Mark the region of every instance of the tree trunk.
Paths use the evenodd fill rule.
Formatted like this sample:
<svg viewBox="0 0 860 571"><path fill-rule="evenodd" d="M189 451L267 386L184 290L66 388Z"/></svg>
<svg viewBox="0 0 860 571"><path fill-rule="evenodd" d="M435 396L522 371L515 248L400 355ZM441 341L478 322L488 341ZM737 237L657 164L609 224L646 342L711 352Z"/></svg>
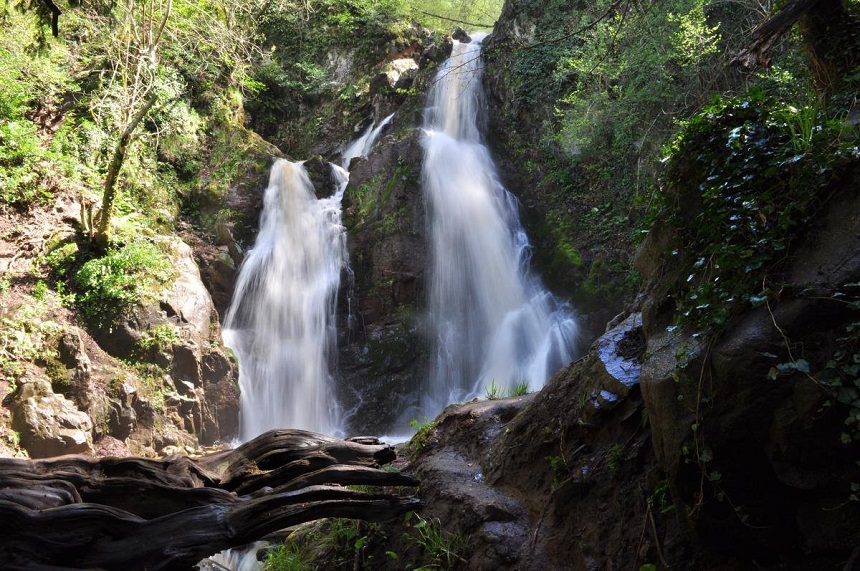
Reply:
<svg viewBox="0 0 860 571"><path fill-rule="evenodd" d="M116 196L116 185L120 171L124 162L128 146L136 129L157 101L157 97L151 93L149 97L135 114L120 136L113 154L105 179L101 211L99 217L98 227L93 237L96 246L104 252L110 241L110 226L112 218L113 207Z"/></svg>
<svg viewBox="0 0 860 571"><path fill-rule="evenodd" d="M845 87L846 79L860 71L860 7L844 0L819 0L815 9L806 11L801 17L798 22L806 50L817 85L826 93L834 93Z"/></svg>
<svg viewBox="0 0 860 571"><path fill-rule="evenodd" d="M346 517L375 521L389 519L419 506L417 499L385 493L368 493L346 489L344 485L413 486L418 483L410 476L378 469L394 458L393 448L381 444L345 441L303 431L285 430L269 432L233 450L199 458L173 457L157 460L138 458L93 458L75 455L38 460L0 459L0 558L4 570L42 568L127 570L188 569L200 560L226 548L247 544L286 527L325 517Z"/></svg>
<svg viewBox="0 0 860 571"><path fill-rule="evenodd" d="M818 88L825 93L833 93L846 87L846 83L857 83L857 79L851 77L860 72L860 6L850 0L790 0L773 16L760 25L754 32L749 45L732 60L732 64L749 68L771 65L772 51L779 39L798 23Z"/></svg>

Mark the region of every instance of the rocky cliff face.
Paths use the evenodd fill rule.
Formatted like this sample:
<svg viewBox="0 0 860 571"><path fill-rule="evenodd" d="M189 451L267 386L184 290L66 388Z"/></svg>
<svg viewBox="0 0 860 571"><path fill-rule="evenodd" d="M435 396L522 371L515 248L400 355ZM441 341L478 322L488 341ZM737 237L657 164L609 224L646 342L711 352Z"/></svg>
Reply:
<svg viewBox="0 0 860 571"><path fill-rule="evenodd" d="M860 511L852 497L852 484L860 474L855 462L857 443L852 435L853 388L846 388L829 373L839 362L856 360L856 284L860 278L857 229L860 218L857 176L848 174L813 223L803 230L785 272L785 285L780 298L743 313L711 344L705 344L683 329L667 328L675 304L665 304L666 286L684 278L671 270L670 252L676 236L670 228L660 228L644 243L637 259L648 284L643 305L643 323L648 342L642 372L642 395L648 410L656 458L668 476L676 506L689 516L680 520L707 550L763 560L775 556L798 559L809 553L810 561L840 560L854 548L853 538L860 529ZM854 365L842 370L850 376Z"/></svg>
<svg viewBox="0 0 860 571"><path fill-rule="evenodd" d="M408 408L421 381L426 375L426 342L419 324L423 308L426 260L425 214L420 182L422 152L418 140L420 135L414 116L405 113L394 120L391 134L384 137L369 158L355 160L344 202L344 220L349 232L349 250L352 282L342 299L340 351L341 391L345 408L355 412L349 424L350 432L373 433L390 429L398 419L397 415Z"/></svg>

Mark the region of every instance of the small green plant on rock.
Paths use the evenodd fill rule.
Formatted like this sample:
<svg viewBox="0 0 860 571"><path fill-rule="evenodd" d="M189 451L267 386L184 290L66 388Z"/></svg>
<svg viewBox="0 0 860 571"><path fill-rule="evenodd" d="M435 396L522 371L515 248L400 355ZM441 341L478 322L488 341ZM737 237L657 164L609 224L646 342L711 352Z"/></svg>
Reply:
<svg viewBox="0 0 860 571"><path fill-rule="evenodd" d="M513 397L523 396L529 393L529 382L526 380L522 380L518 382L510 392L510 396Z"/></svg>
<svg viewBox="0 0 860 571"><path fill-rule="evenodd" d="M490 400L497 400L504 397L504 393L503 389L496 384L495 380L492 380L490 384L485 386L484 392L487 399Z"/></svg>
<svg viewBox="0 0 860 571"><path fill-rule="evenodd" d="M553 474L553 488L557 487L569 476L569 470L563 456L559 455L555 455L553 456L547 456L546 459L549 463Z"/></svg>
<svg viewBox="0 0 860 571"><path fill-rule="evenodd" d="M416 431L409 443L414 455L418 455L428 448L430 441L430 437L435 426L435 421L432 421L425 417L423 422L419 422L418 420L414 420L409 423L410 427L416 430Z"/></svg>
<svg viewBox="0 0 860 571"><path fill-rule="evenodd" d="M160 351L168 349L180 340L173 326L167 323L154 326L144 333L143 337L138 342L138 347L142 352Z"/></svg>
<svg viewBox="0 0 860 571"><path fill-rule="evenodd" d="M263 563L263 567L264 571L312 571L317 568L309 562L299 546L293 542L288 541L276 548L269 550Z"/></svg>
<svg viewBox="0 0 860 571"><path fill-rule="evenodd" d="M614 444L608 451L608 463L610 474L615 477L618 473L624 456L623 448L618 444Z"/></svg>

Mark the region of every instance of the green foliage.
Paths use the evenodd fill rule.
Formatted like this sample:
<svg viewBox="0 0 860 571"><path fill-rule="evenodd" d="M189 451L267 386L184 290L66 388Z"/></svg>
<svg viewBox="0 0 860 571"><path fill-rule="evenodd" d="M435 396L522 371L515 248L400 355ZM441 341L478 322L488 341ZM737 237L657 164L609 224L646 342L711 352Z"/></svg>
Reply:
<svg viewBox="0 0 860 571"><path fill-rule="evenodd" d="M665 514L670 512L675 509L671 496L669 488L669 482L666 478L657 483L654 489L648 497L647 502L649 509L656 510L661 514Z"/></svg>
<svg viewBox="0 0 860 571"><path fill-rule="evenodd" d="M180 340L175 330L172 325L166 323L154 326L144 333L140 340L137 343L139 350L146 354L155 351L160 351L168 349Z"/></svg>
<svg viewBox="0 0 860 571"><path fill-rule="evenodd" d="M35 300L39 302L43 301L47 292L48 288L47 284L43 280L39 280L33 288L32 295Z"/></svg>
<svg viewBox="0 0 860 571"><path fill-rule="evenodd" d="M317 568L309 562L299 546L292 542L287 541L276 548L269 550L263 563L263 567L264 571L312 571Z"/></svg>
<svg viewBox="0 0 860 571"><path fill-rule="evenodd" d="M523 181L534 186L526 198L544 218L532 235L536 238L536 261L545 267L551 286L567 293L581 309L611 309L635 292L637 278L628 271L634 236L654 197L662 149L678 131L677 117L688 117L718 93L745 89L749 80L727 64L727 54L736 53L751 24L759 18L754 3L718 3L702 0L674 0L652 5L601 0L589 3L523 0L518 5L535 24L533 35L519 49L488 54L491 73L501 76L510 90L502 111L509 113L508 130L515 132L506 145L524 167ZM777 79L787 92L805 88L804 68L792 59L788 74L783 67ZM778 52L797 51L795 42L785 42ZM770 80L770 74L762 74L756 81Z"/></svg>
<svg viewBox="0 0 860 571"><path fill-rule="evenodd" d="M468 541L467 537L458 530L452 532L444 529L439 518L426 519L411 512L406 515L406 522L410 523L413 516L418 522L410 526L410 533L403 534L408 541L420 546L425 558L423 564L415 569L451 569L460 563L466 563L465 556Z"/></svg>
<svg viewBox="0 0 860 571"><path fill-rule="evenodd" d="M48 252L45 257L45 261L49 267L57 277L64 278L68 277L73 269L78 259L79 249L77 243L69 241L48 247Z"/></svg>
<svg viewBox="0 0 860 571"><path fill-rule="evenodd" d="M75 282L79 291L77 299L81 313L91 327L111 331L119 317L132 306L140 302L148 296L157 285L167 282L173 275L169 261L163 251L149 240L138 239L123 245L117 245L110 248L104 256L87 261L75 275Z"/></svg>
<svg viewBox="0 0 860 571"><path fill-rule="evenodd" d="M553 477L552 483L554 488L558 486L569 477L569 470L563 456L558 455L544 457L549 462Z"/></svg>
<svg viewBox="0 0 860 571"><path fill-rule="evenodd" d="M425 417L422 423L417 420L410 421L409 426L416 431L409 443L411 449L414 456L419 455L430 446L430 439L435 428L435 422Z"/></svg>
<svg viewBox="0 0 860 571"><path fill-rule="evenodd" d="M520 380L509 393L509 396L514 397L523 396L529 393L529 382L526 380Z"/></svg>
<svg viewBox="0 0 860 571"><path fill-rule="evenodd" d="M489 400L496 400L508 397L516 397L528 394L529 390L529 384L527 380L520 381L511 388L507 390L497 384L495 380L491 380L490 385L485 385L484 389L485 397Z"/></svg>
<svg viewBox="0 0 860 571"><path fill-rule="evenodd" d="M489 400L497 400L504 397L504 390L499 387L493 379L490 384L485 386L484 390L486 398Z"/></svg>
<svg viewBox="0 0 860 571"><path fill-rule="evenodd" d="M624 456L623 448L618 444L614 444L608 451L608 465L611 476L616 476L620 469Z"/></svg>
<svg viewBox="0 0 860 571"><path fill-rule="evenodd" d="M659 205L680 233L678 246L672 253L672 266L679 269L680 280L673 294L678 306L677 323L692 326L700 336L719 331L738 308L765 304L774 294L768 281L775 277L793 242L828 198L834 174L852 157L857 134L848 141L842 140L841 121L830 121L828 110L818 109L814 126L806 131L809 138L798 147L796 131L784 119L794 114L789 105L769 97L762 90L752 90L744 97L719 99L686 123L679 137L669 150L664 180L668 192L662 195Z"/></svg>
<svg viewBox="0 0 860 571"><path fill-rule="evenodd" d="M51 357L54 353L47 341L60 330L60 326L55 322L47 318L49 314L48 307L44 299L38 300L33 299L9 308L0 314L0 376L11 382L24 373L24 364Z"/></svg>
<svg viewBox="0 0 860 571"><path fill-rule="evenodd" d="M32 168L40 164L47 154L44 148L40 145L35 126L28 120L7 122L0 124L0 202L8 204L23 205L33 202L47 202L51 197L51 193L41 185L47 173L41 168Z"/></svg>
<svg viewBox="0 0 860 571"><path fill-rule="evenodd" d="M839 435L842 443L847 444L860 441L860 293L860 284L847 284L846 289L854 290L853 295L848 291L837 293L832 300L843 304L848 318L844 324L834 332L832 351L815 376L819 383L829 391L831 397L827 404L829 406L840 406L846 410L843 432ZM806 374L810 373L806 364Z"/></svg>
<svg viewBox="0 0 860 571"><path fill-rule="evenodd" d="M380 568L375 559L382 554L382 547L387 537L381 526L357 520L337 518L328 518L299 528L285 539L283 544L270 551L264 564L264 569L268 571L311 571L317 569L345 570L354 571L358 570L369 571Z"/></svg>

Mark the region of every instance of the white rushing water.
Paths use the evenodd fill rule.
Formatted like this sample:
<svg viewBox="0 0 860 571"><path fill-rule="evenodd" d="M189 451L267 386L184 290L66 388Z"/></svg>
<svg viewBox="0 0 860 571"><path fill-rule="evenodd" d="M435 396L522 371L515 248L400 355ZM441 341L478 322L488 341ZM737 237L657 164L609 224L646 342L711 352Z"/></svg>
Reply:
<svg viewBox="0 0 860 571"><path fill-rule="evenodd" d="M422 395L422 411L433 416L447 404L482 395L493 384L504 392L525 381L531 391L542 387L553 372L571 361L577 327L568 309L556 301L529 271L529 242L519 221L517 200L499 183L495 167L480 133L485 104L481 81L480 35L472 43L455 42L451 57L443 64L430 91L425 117L423 185L432 239L432 259L429 306L430 320L435 340L436 361L430 382Z"/></svg>
<svg viewBox="0 0 860 571"><path fill-rule="evenodd" d="M333 365L336 339L335 307L342 269L348 269L345 230L341 223L343 197L349 178L347 170L352 158L367 155L384 128L393 119L393 113L377 125L369 125L359 138L347 145L342 154L342 166L330 165L336 185L335 193L329 198L317 199L303 164L280 160L273 165L265 194L259 232L254 246L243 262L223 330L224 343L237 354L240 372L240 440L246 441L269 429L289 427L334 434L340 430L340 411L333 397ZM206 560L202 568L254 571L261 569L256 553L266 543L258 542L243 549L227 550Z"/></svg>
<svg viewBox="0 0 860 571"><path fill-rule="evenodd" d="M342 168L348 170L351 160L357 157L367 156L384 128L390 123L395 114L393 113L382 120L378 125L370 124L364 131L361 136L347 145L342 153L341 164Z"/></svg>
<svg viewBox="0 0 860 571"><path fill-rule="evenodd" d="M335 434L340 430L341 416L333 394L336 340L335 310L342 269L348 269L345 230L342 224L342 200L348 181L347 169L352 158L367 155L385 127L393 118L393 113L376 125L370 124L359 138L347 145L342 154L342 166L330 165L337 188L332 196L318 200L303 164L279 160L273 165L265 194L259 233L240 270L232 302L225 319L223 341L237 354L240 370L240 440L246 441L270 429L290 427Z"/></svg>
<svg viewBox="0 0 860 571"><path fill-rule="evenodd" d="M265 192L259 232L253 249L248 252L240 271L231 305L224 323L223 341L238 355L240 375L240 439L246 441L269 429L289 427L334 434L339 429L339 412L333 398L333 364L336 344L335 307L341 273L346 257L346 234L341 222L341 202L348 177L344 170L332 165L340 184L331 198L317 199L303 164L278 159L272 168L268 187Z"/></svg>

